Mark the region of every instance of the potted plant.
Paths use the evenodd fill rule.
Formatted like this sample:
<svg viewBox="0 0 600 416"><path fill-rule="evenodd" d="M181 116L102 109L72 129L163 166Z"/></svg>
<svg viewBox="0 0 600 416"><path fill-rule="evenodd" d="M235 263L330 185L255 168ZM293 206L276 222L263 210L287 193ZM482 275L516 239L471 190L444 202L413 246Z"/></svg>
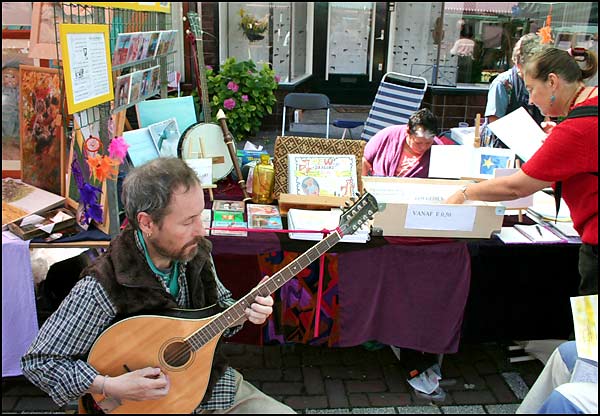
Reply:
<svg viewBox="0 0 600 416"><path fill-rule="evenodd" d="M241 19L239 24L241 29L245 35L251 42L264 39L263 33L268 29L269 23L269 14L265 15L262 19L258 19L254 16L247 13L242 7L239 12Z"/></svg>
<svg viewBox="0 0 600 416"><path fill-rule="evenodd" d="M217 73L208 65L206 73L212 114L216 114L219 109L223 109L227 117L227 123L230 131L236 140L240 141L257 133L261 126L263 118L268 114L272 114L276 101L274 92L277 88L279 78L268 64L263 64L261 69L258 69L252 60L237 62L234 57L229 57Z"/></svg>

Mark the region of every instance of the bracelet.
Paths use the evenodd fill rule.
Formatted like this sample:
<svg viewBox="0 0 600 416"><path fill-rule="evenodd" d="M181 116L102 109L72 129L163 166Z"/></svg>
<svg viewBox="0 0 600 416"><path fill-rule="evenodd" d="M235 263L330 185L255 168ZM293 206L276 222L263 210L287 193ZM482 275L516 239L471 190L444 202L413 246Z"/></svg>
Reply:
<svg viewBox="0 0 600 416"><path fill-rule="evenodd" d="M108 375L104 375L104 377L101 389L101 393L104 397L108 397L108 396L105 391L105 386L106 382L109 377Z"/></svg>

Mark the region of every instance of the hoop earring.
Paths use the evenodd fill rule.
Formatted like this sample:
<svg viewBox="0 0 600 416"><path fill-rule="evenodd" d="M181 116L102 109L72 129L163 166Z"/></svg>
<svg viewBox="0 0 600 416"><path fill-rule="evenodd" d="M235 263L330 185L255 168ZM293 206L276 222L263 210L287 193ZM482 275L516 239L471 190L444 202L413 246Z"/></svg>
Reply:
<svg viewBox="0 0 600 416"><path fill-rule="evenodd" d="M555 95L553 93L550 98L550 105L551 107L554 103L556 99Z"/></svg>
<svg viewBox="0 0 600 416"><path fill-rule="evenodd" d="M145 235L146 237L147 238L151 238L152 234L153 233L149 232Z"/></svg>

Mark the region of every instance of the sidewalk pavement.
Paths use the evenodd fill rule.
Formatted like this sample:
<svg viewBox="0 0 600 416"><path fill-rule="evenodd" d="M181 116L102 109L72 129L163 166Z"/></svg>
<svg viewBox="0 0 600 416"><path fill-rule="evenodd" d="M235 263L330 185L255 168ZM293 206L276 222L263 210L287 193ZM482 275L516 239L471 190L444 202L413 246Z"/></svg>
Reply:
<svg viewBox="0 0 600 416"><path fill-rule="evenodd" d="M241 372L246 379L266 393L294 408L297 412L307 414L342 413L382 413L399 414L432 413L442 414L455 413L487 414L514 413L543 367L540 361L529 361L510 364L506 347L495 343L461 345L458 353L445 355L443 359L441 385L447 396L442 402L418 398L406 380L407 370L388 346L375 351L370 351L361 346L346 348L332 348L299 344L291 345L259 346L229 343L225 345L230 364ZM57 407L46 394L35 387L21 376L2 379L2 413L64 413L66 409Z"/></svg>

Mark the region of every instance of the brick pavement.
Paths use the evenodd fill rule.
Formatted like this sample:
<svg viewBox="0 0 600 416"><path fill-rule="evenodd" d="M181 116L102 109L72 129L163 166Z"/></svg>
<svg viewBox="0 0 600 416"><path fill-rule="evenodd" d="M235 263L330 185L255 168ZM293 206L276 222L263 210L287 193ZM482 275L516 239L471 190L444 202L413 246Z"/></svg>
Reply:
<svg viewBox="0 0 600 416"><path fill-rule="evenodd" d="M376 351L369 351L360 346L349 348L331 348L302 345L276 346L258 346L238 344L226 344L227 352L232 366L240 370L244 377L266 393L286 403L301 413L479 413L514 413L529 386L534 382L543 366L539 360L510 364L505 348L495 343L462 345L458 353L444 356L442 367L442 386L446 393L446 399L436 402L418 397L405 379L408 370L387 347ZM2 379L2 413L61 413L65 410L58 407L45 394L21 377Z"/></svg>

